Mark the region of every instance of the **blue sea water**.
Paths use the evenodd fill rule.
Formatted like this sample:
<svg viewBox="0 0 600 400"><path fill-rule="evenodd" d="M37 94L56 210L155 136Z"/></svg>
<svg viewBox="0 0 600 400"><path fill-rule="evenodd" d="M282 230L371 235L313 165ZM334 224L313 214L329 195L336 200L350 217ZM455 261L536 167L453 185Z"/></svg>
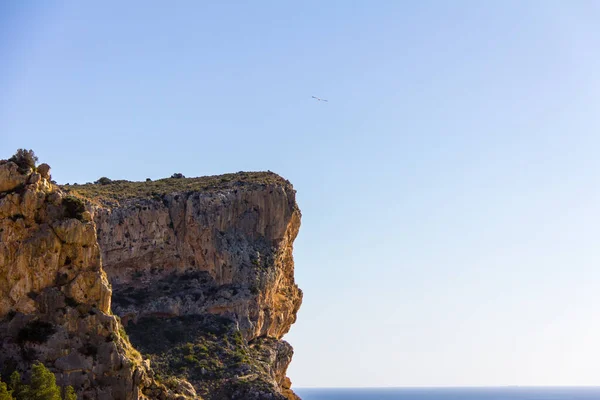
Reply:
<svg viewBox="0 0 600 400"><path fill-rule="evenodd" d="M506 387L504 388L372 388L332 389L303 388L293 390L304 400L600 400L600 387L547 387L543 388L525 387Z"/></svg>

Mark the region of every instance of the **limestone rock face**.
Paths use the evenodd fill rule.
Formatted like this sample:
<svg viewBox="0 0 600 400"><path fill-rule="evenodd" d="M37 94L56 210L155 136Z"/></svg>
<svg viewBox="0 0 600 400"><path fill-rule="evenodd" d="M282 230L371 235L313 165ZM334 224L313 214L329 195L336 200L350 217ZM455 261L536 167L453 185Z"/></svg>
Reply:
<svg viewBox="0 0 600 400"><path fill-rule="evenodd" d="M280 394L286 392L288 398L294 398L284 374L291 359L291 347L280 339L295 321L303 295L294 281L293 242L299 231L301 215L295 200L295 192L290 184L273 173L271 179L266 183L231 184L209 190L176 191L149 198L132 198L94 208L94 217L105 270L113 287L113 310L127 324L126 329L144 318L160 318L166 322L171 318L208 314L222 316L233 320L247 343L262 338L270 338L272 361L268 375Z"/></svg>
<svg viewBox="0 0 600 400"><path fill-rule="evenodd" d="M39 359L55 373L60 385L73 385L80 398L129 400L146 398L144 392L157 392L157 398L177 398L173 392L151 379L151 371L124 335L119 319L111 313L111 288L101 264L101 258L93 221L70 218L63 204L64 193L53 185L41 174L31 172L21 175L13 162L0 162L0 347L0 373L5 377L17 368L27 376L32 363Z"/></svg>
<svg viewBox="0 0 600 400"><path fill-rule="evenodd" d="M100 252L95 233L94 225L70 218L64 218L64 211L61 205L62 193L52 190L39 174L32 173L29 178L30 183L18 191L1 193L0 202L0 316L5 316L10 310L26 313L37 312L39 305L30 293L39 293L48 288L59 288L65 295L82 304L88 304L107 314L110 309L111 293L106 276L101 268Z"/></svg>
<svg viewBox="0 0 600 400"><path fill-rule="evenodd" d="M301 216L291 184L273 173L239 173L215 177L167 179L147 182L111 181L107 183L58 187L50 183L50 166L42 165L23 174L13 162L0 161L0 374L4 378L17 368L27 379L31 364L38 359L57 375L58 384L73 386L81 399L100 400L158 399L162 400L297 399L285 374L294 350L282 338L295 321L303 295L294 280L293 243L299 231Z"/></svg>
<svg viewBox="0 0 600 400"><path fill-rule="evenodd" d="M28 176L22 174L18 171L18 167L15 163L1 159L0 164L0 192L4 192L12 190L25 183Z"/></svg>
<svg viewBox="0 0 600 400"><path fill-rule="evenodd" d="M163 293L157 288L150 300L134 304L116 303L114 309L118 315L140 317L157 313L175 316L208 312L235 316L245 337L249 340L261 336L281 338L295 321L301 301L301 292L294 283L292 245L300 226L300 213L295 202L295 193L290 187L276 185L249 189L235 189L205 193L175 193L166 195L160 200L129 202L118 208L96 210L95 219L105 269L117 293L126 288L151 288L173 274L205 273L207 284L217 291L210 294L203 289L201 298L192 301L183 287Z"/></svg>

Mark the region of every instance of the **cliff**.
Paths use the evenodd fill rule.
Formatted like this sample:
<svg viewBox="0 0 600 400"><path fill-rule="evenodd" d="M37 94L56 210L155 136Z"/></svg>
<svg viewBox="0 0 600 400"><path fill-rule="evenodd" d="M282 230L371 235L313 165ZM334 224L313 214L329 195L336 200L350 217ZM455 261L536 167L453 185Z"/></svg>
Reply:
<svg viewBox="0 0 600 400"><path fill-rule="evenodd" d="M3 376L17 369L26 372L32 361L39 359L56 373L60 384L72 384L83 399L193 398L216 399L296 399L285 373L293 353L290 345L281 339L294 322L303 295L294 282L292 246L300 225L300 215L292 185L273 173L243 173L201 178L173 178L150 182L104 181L100 184L54 186L48 172L19 171L15 163L3 161L0 166L0 310L3 353L0 357Z"/></svg>

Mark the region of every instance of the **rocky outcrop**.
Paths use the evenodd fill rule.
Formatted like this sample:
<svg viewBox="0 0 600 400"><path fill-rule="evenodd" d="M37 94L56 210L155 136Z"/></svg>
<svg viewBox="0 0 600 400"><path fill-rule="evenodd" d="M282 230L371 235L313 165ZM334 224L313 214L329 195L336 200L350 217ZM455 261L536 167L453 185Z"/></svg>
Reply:
<svg viewBox="0 0 600 400"><path fill-rule="evenodd" d="M5 379L16 368L27 376L32 362L40 360L55 373L61 385L72 385L80 397L86 399L120 399L124 400L147 398L144 393L152 393L155 398L183 398L152 379L148 364L130 344L117 317L111 314L111 289L101 264L100 249L97 242L94 224L81 213L73 214L73 204L83 207L81 200L67 196L40 174L32 171L21 173L13 162L1 161L0 166L0 308L0 371Z"/></svg>
<svg viewBox="0 0 600 400"><path fill-rule="evenodd" d="M170 319L188 316L219 315L232 321L244 340L244 348L258 339L270 339L263 342L263 348L270 348L270 367L264 369L263 377L275 388L274 393L286 393L288 398L295 398L285 374L292 352L291 347L280 339L295 321L303 296L294 281L293 244L300 226L300 212L295 201L295 192L290 184L274 174L239 174L209 189L196 189L165 192L148 198L135 197L115 202L105 202L95 208L94 216L105 269L113 286L113 311L121 317L129 330L135 330L137 322L157 319L166 325ZM201 379L191 376L190 380L202 386ZM144 343L137 343L132 335L136 348L145 348ZM73 188L83 193L90 188ZM212 392L201 390L209 399ZM232 383L225 379L223 385Z"/></svg>
<svg viewBox="0 0 600 400"><path fill-rule="evenodd" d="M27 179L27 175L20 173L17 164L4 160L0 160L0 193L5 192L12 191L19 187L24 185Z"/></svg>
<svg viewBox="0 0 600 400"><path fill-rule="evenodd" d="M281 338L295 321L297 311L301 302L301 293L294 283L292 252L292 244L299 230L300 218L293 189L285 184L233 188L210 192L172 193L164 195L161 200L136 200L125 202L121 207L97 209L94 219L98 229L98 238L103 256L104 267L116 291L133 288L153 291L148 302L132 303L119 301L114 307L118 314L135 318L156 313L175 316L208 312L235 316L247 340L262 336ZM181 275L187 273L206 273L205 287L175 287L162 294L160 284L171 275Z"/></svg>
<svg viewBox="0 0 600 400"><path fill-rule="evenodd" d="M293 244L300 226L300 215L292 185L274 173L241 173L213 177L135 182L103 180L94 184L57 187L50 182L50 167L46 164L30 169L9 161L0 161L0 373L4 379L16 368L27 376L31 364L39 359L56 374L59 384L73 386L80 398L125 400L144 399L297 399L285 374L294 351L282 338L294 322L303 296L294 281Z"/></svg>

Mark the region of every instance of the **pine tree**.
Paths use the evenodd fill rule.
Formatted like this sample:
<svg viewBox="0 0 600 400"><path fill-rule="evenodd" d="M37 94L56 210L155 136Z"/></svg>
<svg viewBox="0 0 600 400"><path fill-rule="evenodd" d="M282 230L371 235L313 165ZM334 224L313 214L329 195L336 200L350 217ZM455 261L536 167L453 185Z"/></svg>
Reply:
<svg viewBox="0 0 600 400"><path fill-rule="evenodd" d="M22 384L20 375L18 371L14 371L10 377L10 382L9 386L12 392L12 398L19 400L28 400L29 386Z"/></svg>
<svg viewBox="0 0 600 400"><path fill-rule="evenodd" d="M9 391L6 383L0 381L0 400L13 400L13 398L11 392L12 391Z"/></svg>
<svg viewBox="0 0 600 400"><path fill-rule="evenodd" d="M38 362L32 366L31 385L26 385L22 383L20 374L15 370L10 377L9 391L6 384L0 381L0 400L62 400L61 393L61 389L56 383L55 375L50 371L41 363ZM64 389L64 400L77 400L76 394L72 386L69 386Z"/></svg>
<svg viewBox="0 0 600 400"><path fill-rule="evenodd" d="M38 158L32 150L18 149L17 152L8 160L17 164L21 173L26 173L30 169L34 169L38 160Z"/></svg>
<svg viewBox="0 0 600 400"><path fill-rule="evenodd" d="M46 368L42 363L38 362L32 366L32 373L30 389L30 397L26 400L61 400L60 389L56 384L56 380L55 375Z"/></svg>
<svg viewBox="0 0 600 400"><path fill-rule="evenodd" d="M72 386L67 386L65 389L65 391L64 400L77 400L77 397L75 392ZM1 396L0 399L1 400L2 400Z"/></svg>

